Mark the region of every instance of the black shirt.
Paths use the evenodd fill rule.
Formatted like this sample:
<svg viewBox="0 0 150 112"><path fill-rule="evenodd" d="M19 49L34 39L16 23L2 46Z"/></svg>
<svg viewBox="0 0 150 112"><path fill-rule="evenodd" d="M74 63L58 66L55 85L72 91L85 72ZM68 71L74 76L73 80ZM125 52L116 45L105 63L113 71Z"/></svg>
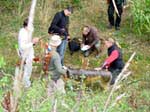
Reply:
<svg viewBox="0 0 150 112"><path fill-rule="evenodd" d="M110 69L114 70L119 69L121 70L124 66L124 63L122 57L122 53L120 49L114 44L114 45L109 48L108 49L108 56L110 56L113 51L116 50L119 52L119 57L115 60L113 61L115 62L112 62L109 69L112 70Z"/></svg>
<svg viewBox="0 0 150 112"><path fill-rule="evenodd" d="M56 34L64 36L69 36L68 31L69 17L64 14L64 11L60 11L62 12L57 12L54 17L50 26L48 30L48 33L53 34L55 33Z"/></svg>

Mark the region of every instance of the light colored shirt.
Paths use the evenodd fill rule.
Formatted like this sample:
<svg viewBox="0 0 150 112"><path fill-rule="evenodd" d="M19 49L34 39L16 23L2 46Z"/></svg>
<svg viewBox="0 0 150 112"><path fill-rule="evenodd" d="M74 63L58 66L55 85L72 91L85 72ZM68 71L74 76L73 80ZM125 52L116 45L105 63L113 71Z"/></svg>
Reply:
<svg viewBox="0 0 150 112"><path fill-rule="evenodd" d="M34 58L34 53L33 44L30 38L29 37L29 33L27 29L23 28L21 28L19 32L18 38L19 50L19 51L21 55L21 57L25 56L25 58L32 59Z"/></svg>

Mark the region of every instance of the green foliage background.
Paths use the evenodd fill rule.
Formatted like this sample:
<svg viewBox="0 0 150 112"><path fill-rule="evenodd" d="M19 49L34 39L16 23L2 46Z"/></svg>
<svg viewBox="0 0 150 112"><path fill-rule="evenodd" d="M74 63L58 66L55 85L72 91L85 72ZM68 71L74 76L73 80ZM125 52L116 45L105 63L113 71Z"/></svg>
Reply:
<svg viewBox="0 0 150 112"><path fill-rule="evenodd" d="M149 47L150 49L149 41L150 29L150 21L149 23L150 15L150 7L150 0L139 0L129 1L128 3L130 6L126 9L124 11L122 23L121 30L118 32L114 30L106 30L107 22L107 6L106 1L98 0L38 0L35 16L34 27L34 37L39 37L43 36L48 37L47 30L52 19L55 13L70 4L74 5L74 14L70 18L70 28L71 36L81 38L81 29L85 24L94 25L99 29L101 38L112 37L116 39L121 45L123 50L124 56L124 60L127 61L134 50L138 53L130 66L130 70L132 71L132 75L121 83L121 88L117 91L115 93L112 98L111 105L117 96L125 92L127 94L113 107L108 108L109 112L149 112L150 108L150 101L149 99L150 95L149 91L150 85L150 58L149 56L150 52ZM22 25L22 21L27 17L30 9L31 0L0 0L0 66L0 102L2 102L4 94L8 91L11 90L12 86L15 68L15 63L17 62L18 58L16 51L17 39L19 29ZM67 84L67 94L63 96L59 95L57 96L58 102L58 111L65 112L71 112L69 111L78 112L90 112L94 109L98 112L102 112L106 99L109 95L109 91L105 91L100 88L98 82L95 84L91 84L89 88L82 83L76 84L73 79L65 83ZM32 77L32 87L27 90L23 90L22 96L19 102L19 108L18 106L20 112L46 112L51 111L53 104L51 98L47 97L47 82L45 78L41 78L42 73L41 69L41 65L40 63L34 66ZM81 63L82 56L80 52L76 53L71 57L68 50L65 56L65 61L66 65L77 68L81 67L82 61ZM94 54L89 57L90 61L89 68L93 68L99 66L103 61L106 57L106 52L104 52L99 60L95 59ZM43 56L42 51L40 47L36 47L35 50L37 56ZM84 94L81 95L80 100L78 100L81 90ZM0 112L3 112L2 106L0 106ZM46 38L44 41L48 41Z"/></svg>
<svg viewBox="0 0 150 112"><path fill-rule="evenodd" d="M150 0L135 0L134 2L133 0L132 8L132 12L134 24L134 31L135 33L139 33L140 35L147 34L149 35L150 33L150 7L149 9L150 4Z"/></svg>

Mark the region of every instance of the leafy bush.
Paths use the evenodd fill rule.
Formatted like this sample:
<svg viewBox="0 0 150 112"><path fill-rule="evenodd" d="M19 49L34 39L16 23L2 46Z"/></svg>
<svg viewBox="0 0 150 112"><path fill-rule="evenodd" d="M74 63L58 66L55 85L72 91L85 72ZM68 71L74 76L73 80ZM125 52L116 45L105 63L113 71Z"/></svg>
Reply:
<svg viewBox="0 0 150 112"><path fill-rule="evenodd" d="M150 4L150 0L134 0L132 6L132 12L134 23L134 29L135 31L133 32L140 34L140 35L142 34L146 34L150 33L150 7L149 9Z"/></svg>

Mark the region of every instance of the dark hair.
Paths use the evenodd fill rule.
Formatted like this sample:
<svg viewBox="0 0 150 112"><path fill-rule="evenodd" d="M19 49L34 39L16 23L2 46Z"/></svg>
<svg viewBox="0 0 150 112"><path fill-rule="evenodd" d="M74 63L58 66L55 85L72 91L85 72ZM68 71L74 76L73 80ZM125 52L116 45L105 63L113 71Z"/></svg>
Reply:
<svg viewBox="0 0 150 112"><path fill-rule="evenodd" d="M84 25L82 29L83 30L85 28L89 28L87 29L91 28L87 25Z"/></svg>
<svg viewBox="0 0 150 112"><path fill-rule="evenodd" d="M89 25L84 25L83 29L84 28L89 28Z"/></svg>
<svg viewBox="0 0 150 112"><path fill-rule="evenodd" d="M66 8L69 12L73 13L73 7L71 6L67 6L67 8Z"/></svg>
<svg viewBox="0 0 150 112"><path fill-rule="evenodd" d="M25 19L23 23L23 27L27 27L28 25L28 19L29 18Z"/></svg>

